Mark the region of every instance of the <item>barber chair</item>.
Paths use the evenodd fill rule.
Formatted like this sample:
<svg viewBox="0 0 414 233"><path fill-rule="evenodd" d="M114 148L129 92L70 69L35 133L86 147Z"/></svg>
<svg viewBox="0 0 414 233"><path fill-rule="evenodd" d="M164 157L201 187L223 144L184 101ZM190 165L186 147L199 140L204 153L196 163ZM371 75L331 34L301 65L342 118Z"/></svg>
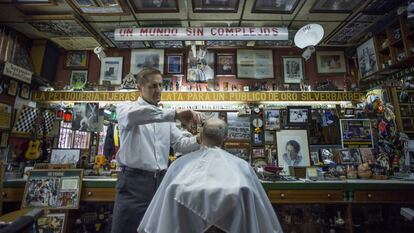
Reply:
<svg viewBox="0 0 414 233"><path fill-rule="evenodd" d="M36 220L43 215L43 209L36 208L34 209L24 209L7 214L0 217L0 233L30 233L37 232L37 227Z"/></svg>
<svg viewBox="0 0 414 233"><path fill-rule="evenodd" d="M36 221L39 217L43 215L43 209L37 209L39 208L31 209L24 209L16 211L3 215L1 215L2 211L3 196L0 195L0 233L22 233L31 232L29 233L37 232ZM2 161L0 161L0 194L3 192L4 168Z"/></svg>

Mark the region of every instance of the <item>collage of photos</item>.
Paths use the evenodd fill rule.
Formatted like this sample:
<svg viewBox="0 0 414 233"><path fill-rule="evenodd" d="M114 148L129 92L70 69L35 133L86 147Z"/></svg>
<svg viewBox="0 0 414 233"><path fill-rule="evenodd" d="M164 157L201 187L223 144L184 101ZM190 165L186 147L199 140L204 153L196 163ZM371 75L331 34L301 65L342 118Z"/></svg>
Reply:
<svg viewBox="0 0 414 233"><path fill-rule="evenodd" d="M65 172L47 172L47 170L31 170L27 181L22 205L23 208L32 207L46 207L50 209L77 209L79 206L81 182L81 175L73 176L75 174L65 174ZM80 170L77 174L81 174Z"/></svg>
<svg viewBox="0 0 414 233"><path fill-rule="evenodd" d="M64 233L65 225L65 220L66 218L65 213L54 213L52 214L48 214L39 218L37 221L38 231L38 233Z"/></svg>

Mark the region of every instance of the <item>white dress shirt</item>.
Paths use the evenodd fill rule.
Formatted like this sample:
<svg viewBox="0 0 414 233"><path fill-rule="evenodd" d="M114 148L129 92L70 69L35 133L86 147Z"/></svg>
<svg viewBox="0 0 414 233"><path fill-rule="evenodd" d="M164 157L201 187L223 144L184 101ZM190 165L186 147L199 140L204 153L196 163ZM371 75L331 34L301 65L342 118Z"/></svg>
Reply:
<svg viewBox="0 0 414 233"><path fill-rule="evenodd" d="M248 163L219 148L212 148L202 147L201 149L186 155L176 160L169 168L147 210L137 231L141 233L203 233L213 225L228 233L278 233L283 232L277 217L267 195L255 173Z"/></svg>
<svg viewBox="0 0 414 233"><path fill-rule="evenodd" d="M170 145L176 152L187 153L199 149L199 145L196 140L196 137L187 137L175 126L175 110L164 110L148 103L140 97L135 101L117 106L118 124L120 139L120 148L117 154L117 160L120 165L150 171L162 170L167 168Z"/></svg>

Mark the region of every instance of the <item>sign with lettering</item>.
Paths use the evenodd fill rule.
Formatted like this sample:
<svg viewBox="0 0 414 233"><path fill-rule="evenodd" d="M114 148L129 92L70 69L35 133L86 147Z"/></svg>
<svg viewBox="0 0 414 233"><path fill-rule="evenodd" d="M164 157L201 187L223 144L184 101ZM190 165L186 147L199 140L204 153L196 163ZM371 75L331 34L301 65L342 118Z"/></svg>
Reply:
<svg viewBox="0 0 414 233"><path fill-rule="evenodd" d="M29 84L31 83L32 75L33 73L30 71L20 67L8 62L6 62L3 70L3 74L21 81Z"/></svg>
<svg viewBox="0 0 414 233"><path fill-rule="evenodd" d="M189 27L185 28L165 27L153 27L149 28L117 28L114 33L115 41L138 41L161 40L288 40L288 29L284 27Z"/></svg>
<svg viewBox="0 0 414 233"><path fill-rule="evenodd" d="M161 101L235 101L250 102L273 101L319 101L323 102L328 101L357 101L366 96L361 92L162 92ZM65 92L33 92L32 99L39 102L56 101L86 101L90 102L103 101L112 101L116 102L129 101L135 101L140 95L139 91L119 92Z"/></svg>

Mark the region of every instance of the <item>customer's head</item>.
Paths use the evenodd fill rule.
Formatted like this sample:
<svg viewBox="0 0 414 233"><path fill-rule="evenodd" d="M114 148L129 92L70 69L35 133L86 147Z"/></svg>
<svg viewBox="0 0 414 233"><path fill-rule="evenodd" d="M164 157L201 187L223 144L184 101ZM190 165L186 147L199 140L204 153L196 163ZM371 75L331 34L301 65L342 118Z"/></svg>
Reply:
<svg viewBox="0 0 414 233"><path fill-rule="evenodd" d="M218 118L211 118L205 122L200 136L201 136L201 141L203 145L210 146L222 146L227 135L227 124L222 120Z"/></svg>
<svg viewBox="0 0 414 233"><path fill-rule="evenodd" d="M297 141L293 140L291 140L286 143L286 150L287 154L291 156L292 157L296 157L298 154L300 150L300 145Z"/></svg>
<svg viewBox="0 0 414 233"><path fill-rule="evenodd" d="M145 68L137 74L137 78L138 88L140 90L142 98L151 104L157 105L160 102L162 86L162 76L160 71L155 69L149 68Z"/></svg>

